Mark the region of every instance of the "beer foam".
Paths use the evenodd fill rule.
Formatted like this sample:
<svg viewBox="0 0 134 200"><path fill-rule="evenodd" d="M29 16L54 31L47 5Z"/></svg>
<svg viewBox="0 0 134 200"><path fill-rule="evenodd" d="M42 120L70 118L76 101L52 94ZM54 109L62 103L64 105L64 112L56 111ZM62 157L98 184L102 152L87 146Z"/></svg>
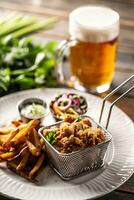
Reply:
<svg viewBox="0 0 134 200"><path fill-rule="evenodd" d="M98 43L99 42L104 42L112 40L118 37L119 33L119 14L113 10L109 8L105 7L97 6L85 6L76 9L70 13L69 18L69 30L70 34L72 37L81 41L86 41Z"/></svg>

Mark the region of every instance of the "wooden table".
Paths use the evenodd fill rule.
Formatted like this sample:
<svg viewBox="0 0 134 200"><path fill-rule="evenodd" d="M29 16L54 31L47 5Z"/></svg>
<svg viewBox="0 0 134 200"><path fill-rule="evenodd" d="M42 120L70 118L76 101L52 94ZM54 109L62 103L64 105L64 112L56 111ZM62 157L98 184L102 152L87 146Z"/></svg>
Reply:
<svg viewBox="0 0 134 200"><path fill-rule="evenodd" d="M27 0L24 4L24 1L20 0L0 0L0 13L8 13L13 11L17 11L26 14L36 15L40 18L43 18L53 16L58 16L60 20L56 27L52 30L47 31L36 34L36 37L42 37L46 39L56 39L60 40L68 38L68 13L73 9L81 5L91 3L109 6L114 9L118 11L121 17L121 30L119 40L119 45L117 63L116 71L115 76L113 82L113 88L120 83L126 78L133 74L134 74L134 69L133 65L134 61L134 14L133 16L134 10L134 0L75 0L71 1L67 0L51 0L47 1L39 0ZM99 200L130 200L134 199L134 174L126 183L116 190L110 194L106 195L105 197L99 198ZM122 101L117 104L134 122L134 96L131 92L131 95L127 96ZM8 198L0 196L0 200L8 200ZM112 98L112 100L118 96L118 94Z"/></svg>

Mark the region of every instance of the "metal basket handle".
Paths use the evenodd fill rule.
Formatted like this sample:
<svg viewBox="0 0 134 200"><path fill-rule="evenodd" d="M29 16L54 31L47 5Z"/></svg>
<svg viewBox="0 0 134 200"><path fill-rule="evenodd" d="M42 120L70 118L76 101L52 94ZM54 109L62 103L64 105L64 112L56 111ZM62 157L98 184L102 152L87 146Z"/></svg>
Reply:
<svg viewBox="0 0 134 200"><path fill-rule="evenodd" d="M99 123L101 123L102 118L105 105L107 99L109 98L114 94L122 87L126 84L132 79L134 78L134 75L131 76L131 77L126 80L122 83L116 88L106 96L103 100L100 114ZM107 119L106 126L106 130L108 127L109 123L112 110L113 106L122 98L127 94L133 90L134 88L134 84L133 86L129 88L129 89L116 99L114 100L110 106L110 107Z"/></svg>

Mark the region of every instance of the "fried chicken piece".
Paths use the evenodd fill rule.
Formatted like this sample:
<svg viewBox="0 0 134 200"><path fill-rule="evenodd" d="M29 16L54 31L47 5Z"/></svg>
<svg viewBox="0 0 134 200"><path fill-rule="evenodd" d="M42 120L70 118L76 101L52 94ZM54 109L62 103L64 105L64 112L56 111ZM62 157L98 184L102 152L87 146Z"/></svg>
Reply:
<svg viewBox="0 0 134 200"><path fill-rule="evenodd" d="M83 148L85 147L85 145L82 140L77 137L74 137L74 143L75 145L80 147Z"/></svg>
<svg viewBox="0 0 134 200"><path fill-rule="evenodd" d="M81 121L83 124L91 127L92 125L89 119L89 118L86 117L81 120Z"/></svg>
<svg viewBox="0 0 134 200"><path fill-rule="evenodd" d="M91 146L96 145L105 141L105 135L102 130L101 128L93 127L92 126L92 125L89 118L87 117L86 117L79 120L79 119L71 123L67 122L62 122L58 127L50 129L46 129L44 130L44 134L47 135L48 133L49 132L53 130L55 131L56 135L54 143L54 147L61 153L68 153L80 150L81 149L91 147Z"/></svg>
<svg viewBox="0 0 134 200"><path fill-rule="evenodd" d="M95 128L93 127L89 129L87 133L88 138L91 139L92 139L92 140L91 144L94 145L98 145L96 144L101 143L105 141L105 136L101 129L99 128Z"/></svg>
<svg viewBox="0 0 134 200"><path fill-rule="evenodd" d="M83 129L83 124L80 122L73 122L71 126L73 127L75 133L76 133L80 130Z"/></svg>

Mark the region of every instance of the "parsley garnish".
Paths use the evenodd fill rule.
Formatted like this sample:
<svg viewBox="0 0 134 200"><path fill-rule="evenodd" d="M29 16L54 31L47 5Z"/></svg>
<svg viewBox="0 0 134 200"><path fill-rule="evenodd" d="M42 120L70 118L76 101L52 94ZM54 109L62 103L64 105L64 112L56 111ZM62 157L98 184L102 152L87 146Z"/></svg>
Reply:
<svg viewBox="0 0 134 200"><path fill-rule="evenodd" d="M74 121L76 122L80 122L81 120L81 118L78 118Z"/></svg>
<svg viewBox="0 0 134 200"><path fill-rule="evenodd" d="M46 137L46 140L51 144L53 144L55 141L55 136L56 138L55 131L50 131Z"/></svg>

